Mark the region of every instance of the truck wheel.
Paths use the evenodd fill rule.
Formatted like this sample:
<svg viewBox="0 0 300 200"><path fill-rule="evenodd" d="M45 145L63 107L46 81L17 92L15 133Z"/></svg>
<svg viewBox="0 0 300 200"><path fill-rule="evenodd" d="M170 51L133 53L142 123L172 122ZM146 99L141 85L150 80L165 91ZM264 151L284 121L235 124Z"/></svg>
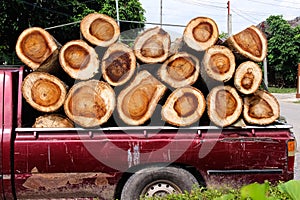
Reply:
<svg viewBox="0 0 300 200"><path fill-rule="evenodd" d="M121 196L121 200L139 200L141 196L152 197L157 196L155 197L160 197L168 194L175 193L182 193L185 191L190 191L193 185L198 185L198 181L196 179L192 174L185 170L180 168L170 167L153 167L147 168L141 170L137 172L128 179L124 186L122 190Z"/></svg>

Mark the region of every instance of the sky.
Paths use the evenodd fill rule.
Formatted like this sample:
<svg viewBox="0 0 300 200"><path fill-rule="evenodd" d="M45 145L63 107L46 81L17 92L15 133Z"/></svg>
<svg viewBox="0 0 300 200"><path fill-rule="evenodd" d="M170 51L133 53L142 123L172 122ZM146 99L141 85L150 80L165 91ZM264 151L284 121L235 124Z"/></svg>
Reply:
<svg viewBox="0 0 300 200"><path fill-rule="evenodd" d="M179 26L184 26L188 24L189 21L196 17L202 16L212 18L218 26L219 33L223 32L227 33L227 27L228 11L227 4L228 0L153 0L140 0L144 9L147 10L145 14L147 22L154 23L160 23L161 18L163 24L170 24L181 25L176 27L170 26L163 26L163 28L175 37L182 35L184 28ZM265 20L271 15L282 15L285 20L290 20L300 16L300 0L230 0L230 10L232 22L232 34L235 34L252 25L256 25ZM155 25L147 25L146 28L152 27ZM162 18L160 17L161 11L162 6Z"/></svg>

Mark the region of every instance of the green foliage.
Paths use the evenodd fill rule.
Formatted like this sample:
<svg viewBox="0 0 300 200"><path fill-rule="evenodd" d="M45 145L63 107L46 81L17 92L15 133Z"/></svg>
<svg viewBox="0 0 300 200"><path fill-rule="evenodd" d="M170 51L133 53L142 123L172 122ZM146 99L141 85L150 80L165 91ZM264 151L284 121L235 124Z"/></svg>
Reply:
<svg viewBox="0 0 300 200"><path fill-rule="evenodd" d="M148 200L231 200L235 199L235 197L239 195L239 191L235 189L206 189L202 187L200 188L195 186L191 192L191 193L186 192L182 194L172 194L162 197L147 197L143 199Z"/></svg>
<svg viewBox="0 0 300 200"><path fill-rule="evenodd" d="M233 194L225 194L220 197L217 197L212 200L234 200L235 199L235 195Z"/></svg>
<svg viewBox="0 0 300 200"><path fill-rule="evenodd" d="M15 54L15 47L18 36L20 35L22 31L29 27L53 28L47 30L58 42L62 44L62 45L71 40L80 38L79 21L85 16L90 13L95 12L106 14L116 19L116 5L115 0L98 0L92 1L70 0L66 1L62 0L7 0L5 1L1 1L0 6L1 15L0 16L0 35L1 39L0 50L0 64L5 62L8 64L22 64ZM127 20L145 21L144 11L139 0L131 0L127 1L123 0L119 0L120 19ZM123 23L125 24L121 24L121 31L127 30L130 28L141 27L145 26L142 24ZM71 25L54 28L55 26L65 24L71 24Z"/></svg>
<svg viewBox="0 0 300 200"><path fill-rule="evenodd" d="M300 181L292 180L291 181L287 181L289 182L279 184L278 186L281 192L286 193L284 194L288 194L291 199L295 200L299 199L300 195L300 189L299 191L300 185Z"/></svg>
<svg viewBox="0 0 300 200"><path fill-rule="evenodd" d="M122 20L127 21L144 22L147 20L144 16L145 10L144 10L139 2L135 0L118 0L119 8L119 19ZM122 32L121 34L121 38L127 41L123 43L126 43L130 46L130 44L137 36L140 30L144 27L144 23L136 23L120 22L120 27ZM116 9L116 4L115 0L104 0L105 2L104 6L103 7L100 12L108 15L112 17L116 18L117 14Z"/></svg>
<svg viewBox="0 0 300 200"><path fill-rule="evenodd" d="M289 25L287 21L282 18L282 16L271 16L267 19L267 23L269 27L267 30L268 38L268 54L269 74L274 75L271 78L277 86L284 87L295 87L297 78L297 66L300 61L300 57L299 53L300 49L300 27L298 26L294 28Z"/></svg>
<svg viewBox="0 0 300 200"><path fill-rule="evenodd" d="M223 32L221 33L220 33L219 37L220 39L225 40L229 37L228 33Z"/></svg>
<svg viewBox="0 0 300 200"><path fill-rule="evenodd" d="M193 189L190 193L186 192L182 194L173 194L167 195L163 197L154 197L142 198L145 200L298 200L300 195L300 181L296 180L291 180L284 183L279 181L278 185L272 185L267 181L261 184L257 183L253 183L248 185L243 186L239 189L232 189L228 188L214 189L215 188L207 189L203 188L195 187Z"/></svg>
<svg viewBox="0 0 300 200"><path fill-rule="evenodd" d="M248 185L242 187L240 191L241 197L242 200L246 200L250 198L253 200L268 200L268 197L267 199L266 194L269 188L269 184L270 183L266 182L263 184L255 183Z"/></svg>

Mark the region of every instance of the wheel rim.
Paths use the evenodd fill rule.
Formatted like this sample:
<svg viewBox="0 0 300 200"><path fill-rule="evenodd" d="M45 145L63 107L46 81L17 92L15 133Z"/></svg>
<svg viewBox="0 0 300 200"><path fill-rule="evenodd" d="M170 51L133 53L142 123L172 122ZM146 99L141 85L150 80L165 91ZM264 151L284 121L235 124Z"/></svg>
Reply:
<svg viewBox="0 0 300 200"><path fill-rule="evenodd" d="M177 193L182 193L181 189L174 183L170 181L166 180L160 180L152 182L146 186L142 192L142 196L151 197L162 197L168 194Z"/></svg>

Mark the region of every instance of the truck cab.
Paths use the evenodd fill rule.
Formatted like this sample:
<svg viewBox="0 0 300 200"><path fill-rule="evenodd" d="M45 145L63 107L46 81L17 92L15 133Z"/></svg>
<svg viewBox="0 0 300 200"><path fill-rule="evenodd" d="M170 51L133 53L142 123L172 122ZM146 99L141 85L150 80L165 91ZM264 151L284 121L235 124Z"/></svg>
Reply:
<svg viewBox="0 0 300 200"><path fill-rule="evenodd" d="M140 195L148 196L163 195L168 193L189 191L193 185L208 186L224 185L229 186L237 186L253 182L262 182L266 180L272 182L293 180L294 170L295 137L291 131L292 126L278 121L268 126L253 126L220 128L211 124L186 127L176 127L163 124L155 126L117 126L113 123L106 126L90 129L80 127L70 128L33 128L29 125L38 113L34 110L30 109L22 97L21 90L22 81L27 71L22 67L0 67L0 109L1 113L0 118L1 125L0 136L0 166L1 170L0 199L34 199L96 197L100 199L138 199Z"/></svg>

